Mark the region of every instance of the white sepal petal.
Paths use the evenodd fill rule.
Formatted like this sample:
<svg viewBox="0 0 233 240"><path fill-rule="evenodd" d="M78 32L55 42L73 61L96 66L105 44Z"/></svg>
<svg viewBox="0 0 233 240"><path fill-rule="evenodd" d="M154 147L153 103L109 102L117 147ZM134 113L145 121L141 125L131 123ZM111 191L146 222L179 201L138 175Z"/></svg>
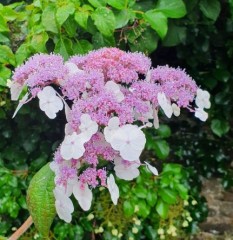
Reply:
<svg viewBox="0 0 233 240"><path fill-rule="evenodd" d="M180 115L180 107L178 107L178 105L174 103L172 103L173 114L177 117Z"/></svg>
<svg viewBox="0 0 233 240"><path fill-rule="evenodd" d="M13 101L17 101L20 95L20 94L22 91L24 87L24 85L22 85L17 82L15 82L13 81L10 85L11 100Z"/></svg>
<svg viewBox="0 0 233 240"><path fill-rule="evenodd" d="M195 111L195 117L199 118L201 121L206 121L208 117L208 113L206 112L201 108L196 108Z"/></svg>
<svg viewBox="0 0 233 240"><path fill-rule="evenodd" d="M173 111L171 104L166 97L166 96L163 92L159 92L157 96L158 102L160 106L163 110L165 114L168 118L171 118Z"/></svg>
<svg viewBox="0 0 233 240"><path fill-rule="evenodd" d="M87 183L86 183L82 186L81 187L81 183L77 181L74 185L73 188L73 193L80 206L84 211L88 211L90 209L92 200L93 197L92 192L89 188Z"/></svg>
<svg viewBox="0 0 233 240"><path fill-rule="evenodd" d="M115 206L116 205L117 205L118 200L119 196L119 189L116 183L115 182L114 176L111 173L110 175L107 179L107 186L110 193L111 199Z"/></svg>
<svg viewBox="0 0 233 240"><path fill-rule="evenodd" d="M151 165L147 162L145 160L145 163L149 171L153 173L153 174L157 176L158 175L158 171L155 167Z"/></svg>
<svg viewBox="0 0 233 240"><path fill-rule="evenodd" d="M24 104L25 104L28 99L29 93L26 93L22 99L20 100L18 105L12 117L13 119Z"/></svg>

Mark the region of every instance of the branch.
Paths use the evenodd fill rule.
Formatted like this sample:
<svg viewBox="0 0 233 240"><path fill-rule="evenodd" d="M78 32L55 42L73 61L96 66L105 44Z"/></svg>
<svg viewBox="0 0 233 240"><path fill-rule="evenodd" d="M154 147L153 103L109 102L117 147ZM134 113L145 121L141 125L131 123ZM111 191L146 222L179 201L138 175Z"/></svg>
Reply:
<svg viewBox="0 0 233 240"><path fill-rule="evenodd" d="M11 237L8 238L8 240L15 240L19 239L20 236L24 234L24 232L26 232L31 225L32 225L33 221L31 216L29 216L25 222L24 221L23 225L21 225L21 227L16 230Z"/></svg>

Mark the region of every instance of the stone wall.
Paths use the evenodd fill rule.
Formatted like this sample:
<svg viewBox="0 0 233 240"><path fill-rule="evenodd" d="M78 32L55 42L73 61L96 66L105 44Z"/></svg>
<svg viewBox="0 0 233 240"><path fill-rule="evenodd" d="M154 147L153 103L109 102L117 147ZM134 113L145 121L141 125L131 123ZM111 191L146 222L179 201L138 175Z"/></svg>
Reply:
<svg viewBox="0 0 233 240"><path fill-rule="evenodd" d="M200 228L201 232L198 235L196 239L199 240L233 240L233 188L227 191L226 192L221 184L220 179L204 179L203 182L202 194L206 199L208 203L209 213L208 217L205 222L200 224Z"/></svg>

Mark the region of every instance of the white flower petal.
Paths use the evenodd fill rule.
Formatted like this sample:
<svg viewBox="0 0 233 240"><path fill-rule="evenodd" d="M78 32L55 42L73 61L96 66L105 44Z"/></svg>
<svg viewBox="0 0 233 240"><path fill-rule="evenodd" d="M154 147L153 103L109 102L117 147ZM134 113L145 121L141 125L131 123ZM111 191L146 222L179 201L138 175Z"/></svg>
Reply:
<svg viewBox="0 0 233 240"><path fill-rule="evenodd" d="M124 95L120 90L120 88L118 84L112 81L108 81L105 85L105 88L106 90L114 95L118 102L120 102L124 100Z"/></svg>
<svg viewBox="0 0 233 240"><path fill-rule="evenodd" d="M71 62L67 62L63 65L65 65L66 68L67 66L68 71L68 75L72 76L73 75L77 73L84 72L84 71L78 68L77 65Z"/></svg>
<svg viewBox="0 0 233 240"><path fill-rule="evenodd" d="M73 187L73 193L80 206L84 211L88 211L90 209L93 196L91 191L86 183L84 184L84 188L81 188L81 186L80 182L76 182Z"/></svg>
<svg viewBox="0 0 233 240"><path fill-rule="evenodd" d="M110 175L107 179L107 186L109 190L112 202L115 204L113 205L117 205L117 203L119 196L119 189L115 182L114 176L111 173Z"/></svg>
<svg viewBox="0 0 233 240"><path fill-rule="evenodd" d="M209 101L210 97L210 96L209 92L201 89L197 89L197 93L196 97L195 102L198 107L198 108L202 108L202 109L204 108L209 109L211 105L210 100Z"/></svg>
<svg viewBox="0 0 233 240"><path fill-rule="evenodd" d="M159 127L158 111L158 110L154 108L153 111L153 117L154 119L153 124L155 129L158 129Z"/></svg>
<svg viewBox="0 0 233 240"><path fill-rule="evenodd" d="M24 87L24 85L22 85L17 82L12 82L10 85L11 100L13 101L17 101L20 95L20 94L22 91Z"/></svg>
<svg viewBox="0 0 233 240"><path fill-rule="evenodd" d="M162 92L163 93L159 92L157 96L158 102L160 106L163 110L165 114L168 118L171 118L173 111L171 104L166 97L166 95Z"/></svg>
<svg viewBox="0 0 233 240"><path fill-rule="evenodd" d="M145 163L147 167L153 174L157 176L158 175L158 171L155 167L151 165L147 162L145 160Z"/></svg>
<svg viewBox="0 0 233 240"><path fill-rule="evenodd" d="M172 103L173 114L177 117L180 115L180 108L176 105L178 104Z"/></svg>
<svg viewBox="0 0 233 240"><path fill-rule="evenodd" d="M15 117L18 112L28 99L29 93L26 93L22 99L20 100L18 105L12 117L13 119Z"/></svg>
<svg viewBox="0 0 233 240"><path fill-rule="evenodd" d="M199 118L201 121L206 121L208 117L208 113L206 112L201 108L196 108L195 111L195 117Z"/></svg>
<svg viewBox="0 0 233 240"><path fill-rule="evenodd" d="M107 142L110 143L113 136L115 132L119 127L119 118L117 117L113 117L109 120L108 124L109 125L105 127L104 130L104 136Z"/></svg>

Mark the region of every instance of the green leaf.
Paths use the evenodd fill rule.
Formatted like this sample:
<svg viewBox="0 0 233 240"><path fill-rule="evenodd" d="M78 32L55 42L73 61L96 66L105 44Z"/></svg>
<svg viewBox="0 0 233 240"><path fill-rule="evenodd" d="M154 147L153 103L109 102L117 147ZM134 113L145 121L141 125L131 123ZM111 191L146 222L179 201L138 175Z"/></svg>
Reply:
<svg viewBox="0 0 233 240"><path fill-rule="evenodd" d="M106 6L106 0L89 0L87 1L93 5L93 6L97 8L97 7L101 7L104 6L102 7Z"/></svg>
<svg viewBox="0 0 233 240"><path fill-rule="evenodd" d="M3 65L0 65L0 85L5 87L7 82L7 79L9 79L11 75L11 70Z"/></svg>
<svg viewBox="0 0 233 240"><path fill-rule="evenodd" d="M49 5L43 10L42 17L42 24L45 28L46 31L49 31L54 33L58 33L58 30L56 22L55 15L56 10L54 6L53 5Z"/></svg>
<svg viewBox="0 0 233 240"><path fill-rule="evenodd" d="M136 184L136 186L133 190L138 198L145 198L143 199L147 198L147 193L148 193L147 189L143 186L138 184L137 186Z"/></svg>
<svg viewBox="0 0 233 240"><path fill-rule="evenodd" d="M55 205L55 201L53 193L53 190L55 186L54 181L54 173L50 168L48 163L35 174L30 183L27 193L27 203L30 214L37 229L42 236L46 238L49 235L50 227L56 214Z"/></svg>
<svg viewBox="0 0 233 240"><path fill-rule="evenodd" d="M144 218L146 218L150 213L150 207L146 202L145 200L140 199L137 204L139 209L138 214L140 216Z"/></svg>
<svg viewBox="0 0 233 240"><path fill-rule="evenodd" d="M164 124L160 124L159 129L157 131L158 135L163 138L167 138L171 136L171 130L169 126Z"/></svg>
<svg viewBox="0 0 233 240"><path fill-rule="evenodd" d="M156 204L157 198L157 193L153 191L148 191L146 200L151 207L152 207Z"/></svg>
<svg viewBox="0 0 233 240"><path fill-rule="evenodd" d="M131 201L126 201L128 200L124 201L123 206L124 214L128 217L132 216L134 213L134 206Z"/></svg>
<svg viewBox="0 0 233 240"><path fill-rule="evenodd" d="M175 174L180 174L181 172L181 165L177 164L169 163L171 164L165 164L164 168L163 169L163 173L168 172L173 172Z"/></svg>
<svg viewBox="0 0 233 240"><path fill-rule="evenodd" d="M166 36L168 28L167 19L167 18L162 12L158 12L155 10L149 10L144 14L144 18L150 25L158 34L161 38L164 38Z"/></svg>
<svg viewBox="0 0 233 240"><path fill-rule="evenodd" d="M168 212L168 208L169 210L168 204L164 202L160 199L159 199L156 205L156 210L159 215L163 218L167 218Z"/></svg>
<svg viewBox="0 0 233 240"><path fill-rule="evenodd" d="M9 64L13 65L14 67L15 65L15 57L12 51L8 46L4 45L0 45L0 63Z"/></svg>
<svg viewBox="0 0 233 240"><path fill-rule="evenodd" d="M115 28L115 18L113 12L109 9L105 7L100 7L95 10L92 15L92 19L94 20L94 23L99 31L105 36L109 37L113 35Z"/></svg>
<svg viewBox="0 0 233 240"><path fill-rule="evenodd" d="M69 39L64 38L60 38L56 43L55 47L54 52L57 53L61 54L66 61L70 56L71 55L73 54L72 45L72 41Z"/></svg>
<svg viewBox="0 0 233 240"><path fill-rule="evenodd" d="M220 137L221 137L225 134L230 130L230 126L228 122L224 120L214 119L211 122L211 129L213 132L215 134Z"/></svg>
<svg viewBox="0 0 233 240"><path fill-rule="evenodd" d="M101 33L97 32L93 35L92 39L93 45L95 50L96 49L103 47L106 47L115 46L115 40L114 36L108 37L109 38L104 37Z"/></svg>
<svg viewBox="0 0 233 240"><path fill-rule="evenodd" d="M200 3L200 8L202 12L206 17L215 21L216 21L220 13L221 7L219 0L201 0Z"/></svg>
<svg viewBox="0 0 233 240"><path fill-rule="evenodd" d="M186 39L186 27L182 27L174 25L172 22L169 25L167 34L163 41L163 46L170 47L176 46L177 45L181 43L184 43Z"/></svg>
<svg viewBox="0 0 233 240"><path fill-rule="evenodd" d="M7 23L4 18L3 18L1 14L0 15L0 32L9 32L9 29Z"/></svg>
<svg viewBox="0 0 233 240"><path fill-rule="evenodd" d="M2 14L2 15L6 21L13 21L17 18L18 14L18 13L9 7L7 6L5 6L3 10L2 10L0 14Z"/></svg>
<svg viewBox="0 0 233 240"><path fill-rule="evenodd" d="M121 11L116 11L115 14L116 25L116 29L121 28L127 25L127 24L131 18L132 16L133 18L133 13L128 10L129 9L125 9Z"/></svg>
<svg viewBox="0 0 233 240"><path fill-rule="evenodd" d="M153 148L155 152L155 153L158 157L158 158L162 159L166 159L168 157L170 150L168 143L164 140L157 140L154 142L154 146Z"/></svg>
<svg viewBox="0 0 233 240"><path fill-rule="evenodd" d="M158 11L161 12L167 17L170 18L180 18L185 16L186 14L186 10L184 2L181 0L159 0L156 6L156 10L160 10Z"/></svg>
<svg viewBox="0 0 233 240"><path fill-rule="evenodd" d="M46 42L47 42L49 38L47 33L45 32L41 32L43 33L33 35L32 39L31 40L31 45L36 52L47 52L46 46Z"/></svg>
<svg viewBox="0 0 233 240"><path fill-rule="evenodd" d="M23 63L25 59L29 57L31 53L27 44L22 44L17 50L15 54L16 61L17 65L19 65Z"/></svg>
<svg viewBox="0 0 233 240"><path fill-rule="evenodd" d="M75 13L75 20L79 25L85 29L87 29L87 22L89 15L90 14L86 11L82 11L81 8L79 11Z"/></svg>
<svg viewBox="0 0 233 240"><path fill-rule="evenodd" d="M75 12L75 6L74 4L70 2L71 3L69 3L58 8L56 14L56 19L57 21L60 26L67 20L67 18Z"/></svg>
<svg viewBox="0 0 233 240"><path fill-rule="evenodd" d="M89 41L85 40L80 40L76 42L73 46L74 55L75 54L85 54L92 50L93 50L93 46Z"/></svg>
<svg viewBox="0 0 233 240"><path fill-rule="evenodd" d="M128 1L126 0L108 0L107 3L111 6L117 9L121 10L127 7L127 5Z"/></svg>
<svg viewBox="0 0 233 240"><path fill-rule="evenodd" d="M168 188L160 188L159 191L159 193L163 201L167 203L172 204L176 203L177 199L177 193L174 191Z"/></svg>
<svg viewBox="0 0 233 240"><path fill-rule="evenodd" d="M152 53L157 47L158 43L158 36L154 30L149 27L145 29L144 28L142 33L138 31L138 32L133 33L133 31L129 33L131 34L126 36L130 38L130 40L128 39L130 43L130 47L131 51L140 51L145 53L148 54ZM137 35L139 32L139 38Z"/></svg>
<svg viewBox="0 0 233 240"><path fill-rule="evenodd" d="M177 191L178 191L181 198L183 199L187 199L188 197L188 189L184 186L186 185L181 184L177 184L179 183L175 184L175 189L177 189Z"/></svg>

